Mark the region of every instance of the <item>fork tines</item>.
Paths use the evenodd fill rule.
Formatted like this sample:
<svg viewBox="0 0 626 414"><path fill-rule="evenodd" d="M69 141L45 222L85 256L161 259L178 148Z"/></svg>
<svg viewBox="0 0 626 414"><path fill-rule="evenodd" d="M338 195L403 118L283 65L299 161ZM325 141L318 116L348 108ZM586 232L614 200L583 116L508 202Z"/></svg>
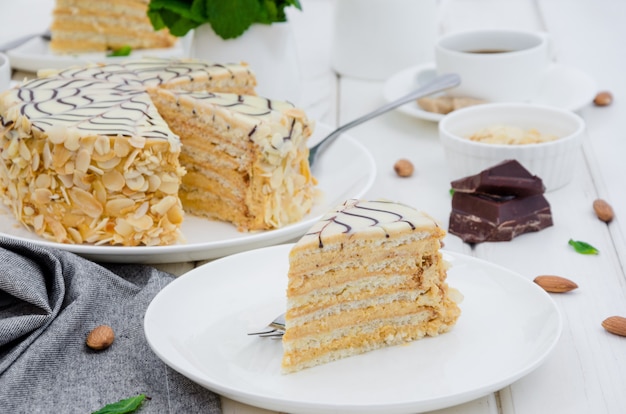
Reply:
<svg viewBox="0 0 626 414"><path fill-rule="evenodd" d="M252 332L247 334L249 335L253 335L261 337L280 338L283 336L284 332L283 330L277 329L272 329L271 330L267 330L256 332Z"/></svg>

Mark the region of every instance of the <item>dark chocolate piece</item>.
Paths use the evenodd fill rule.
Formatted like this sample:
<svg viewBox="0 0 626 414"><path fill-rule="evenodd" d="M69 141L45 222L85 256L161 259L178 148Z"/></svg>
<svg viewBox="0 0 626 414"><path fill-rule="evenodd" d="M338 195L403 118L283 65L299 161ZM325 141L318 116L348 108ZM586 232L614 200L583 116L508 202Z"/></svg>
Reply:
<svg viewBox="0 0 626 414"><path fill-rule="evenodd" d="M462 178L451 182L451 185L455 192L472 193L480 193L484 194L505 196L512 195L520 197L541 194L546 190L540 177L533 175L527 170L516 160L506 160L475 175Z"/></svg>
<svg viewBox="0 0 626 414"><path fill-rule="evenodd" d="M452 208L448 231L460 237L464 242L473 243L478 243L486 241L508 241L521 234L541 230L552 225L552 216L549 203L542 194L538 194L520 198L514 197L490 197L485 195L454 192L452 199Z"/></svg>

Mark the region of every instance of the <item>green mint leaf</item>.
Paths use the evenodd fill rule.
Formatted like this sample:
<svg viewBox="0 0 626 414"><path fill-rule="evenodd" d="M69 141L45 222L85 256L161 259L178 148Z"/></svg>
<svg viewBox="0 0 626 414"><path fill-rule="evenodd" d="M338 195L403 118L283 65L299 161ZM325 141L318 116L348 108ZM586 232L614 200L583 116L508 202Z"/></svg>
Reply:
<svg viewBox="0 0 626 414"><path fill-rule="evenodd" d="M277 6L275 2L271 0L262 0L260 3L260 7L258 19L257 19L259 23L270 24L275 21L280 21L278 16L279 14Z"/></svg>
<svg viewBox="0 0 626 414"><path fill-rule="evenodd" d="M190 10L190 17L188 18L200 23L207 22L208 20L207 6L208 2L205 0L192 0L193 3Z"/></svg>
<svg viewBox="0 0 626 414"><path fill-rule="evenodd" d="M236 38L245 32L256 20L260 13L260 4L258 0L231 0L227 1L216 0L207 3L207 14L209 17L209 21L215 33L224 39Z"/></svg>
<svg viewBox="0 0 626 414"><path fill-rule="evenodd" d="M599 254L599 250L587 243L582 241L577 241L570 239L568 242L569 246L570 245L574 248L576 252L581 253L579 254L595 255Z"/></svg>
<svg viewBox="0 0 626 414"><path fill-rule="evenodd" d="M108 53L107 56L116 57L124 56L128 56L131 54L132 50L131 46L127 45L125 45L118 49L116 49Z"/></svg>
<svg viewBox="0 0 626 414"><path fill-rule="evenodd" d="M283 22L287 20L285 10L288 6L303 10L299 0L150 0L147 14L155 30L160 30L167 27L171 34L180 37L185 35L191 30L203 24L210 24L217 35L225 39L235 38L241 35L254 23L271 24L275 22Z"/></svg>
<svg viewBox="0 0 626 414"><path fill-rule="evenodd" d="M148 9L148 13L167 10L178 15L182 18L197 21L201 23L205 21L207 16L205 12L207 0L151 0Z"/></svg>
<svg viewBox="0 0 626 414"><path fill-rule="evenodd" d="M93 414L120 414L131 413L139 408L146 397L145 394L139 394L139 395L125 399L119 401L115 403L108 404L99 410L92 413Z"/></svg>
<svg viewBox="0 0 626 414"><path fill-rule="evenodd" d="M449 191L450 196L453 196L455 192L455 189L454 188L450 188Z"/></svg>
<svg viewBox="0 0 626 414"><path fill-rule="evenodd" d="M162 14L170 33L171 34L178 37L182 37L186 35L189 31L196 28L202 24L192 20L182 17L176 15L168 11L164 11Z"/></svg>
<svg viewBox="0 0 626 414"><path fill-rule="evenodd" d="M283 22L287 21L286 8L292 6L302 11L301 3L297 0L260 0L260 6L261 6L259 18L256 21L260 23L269 24L276 22Z"/></svg>
<svg viewBox="0 0 626 414"><path fill-rule="evenodd" d="M185 35L191 30L208 21L206 13L206 0L151 0L147 14L155 30L159 30L164 28L168 28L171 34L175 36L181 37Z"/></svg>
<svg viewBox="0 0 626 414"><path fill-rule="evenodd" d="M147 13L148 16L153 27L156 31L163 29L167 27L161 15L161 11L159 10L155 10L149 9Z"/></svg>

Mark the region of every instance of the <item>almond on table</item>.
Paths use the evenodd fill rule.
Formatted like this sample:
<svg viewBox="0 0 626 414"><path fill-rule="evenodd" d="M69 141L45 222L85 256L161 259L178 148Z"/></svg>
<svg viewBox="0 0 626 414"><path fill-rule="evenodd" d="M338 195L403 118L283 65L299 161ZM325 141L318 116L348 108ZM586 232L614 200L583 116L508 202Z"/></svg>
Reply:
<svg viewBox="0 0 626 414"><path fill-rule="evenodd" d="M550 275L543 275L535 277L534 282L548 292L555 293L562 293L571 291L578 288L578 285L574 282L566 278L558 276Z"/></svg>

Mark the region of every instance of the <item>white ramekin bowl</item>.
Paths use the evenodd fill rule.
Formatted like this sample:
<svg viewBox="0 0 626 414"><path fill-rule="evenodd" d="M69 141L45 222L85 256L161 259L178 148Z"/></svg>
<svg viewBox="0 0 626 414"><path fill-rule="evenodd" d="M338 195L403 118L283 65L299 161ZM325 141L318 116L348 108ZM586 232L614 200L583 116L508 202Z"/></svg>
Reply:
<svg viewBox="0 0 626 414"><path fill-rule="evenodd" d="M521 163L528 171L542 179L547 191L555 190L567 184L572 180L586 128L583 119L570 111L544 105L516 103L494 103L478 105L457 110L445 116L439 123L439 135L444 148L450 179L453 180L476 174L502 161L514 159ZM512 126L527 130L534 129L545 135L556 135L559 139L542 143L513 145L503 144L494 144L472 141L466 138L484 128L501 125Z"/></svg>

